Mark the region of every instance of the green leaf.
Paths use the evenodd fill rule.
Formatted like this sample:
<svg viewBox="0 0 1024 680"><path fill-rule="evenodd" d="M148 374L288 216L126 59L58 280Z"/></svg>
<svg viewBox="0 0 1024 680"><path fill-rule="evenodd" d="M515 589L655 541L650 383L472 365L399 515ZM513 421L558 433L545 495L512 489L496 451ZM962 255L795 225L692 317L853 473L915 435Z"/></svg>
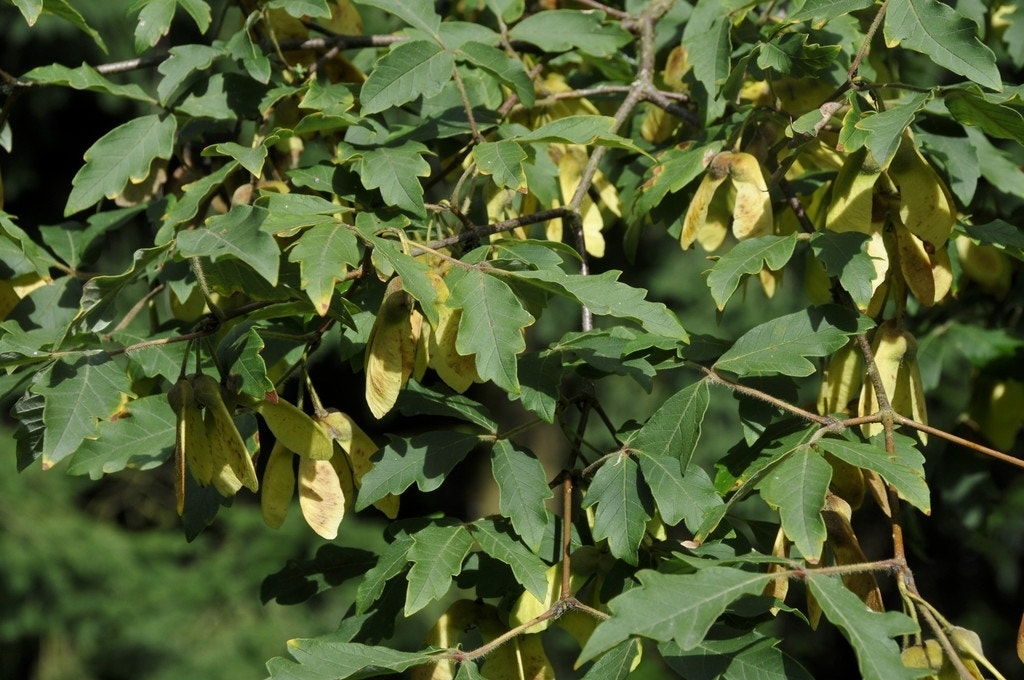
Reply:
<svg viewBox="0 0 1024 680"><path fill-rule="evenodd" d="M179 254L183 257L207 257L214 262L223 257L235 259L246 263L272 285L277 285L280 254L276 240L260 228L268 214L266 210L243 204L234 206L228 213L208 219L206 227L178 232L176 243Z"/></svg>
<svg viewBox="0 0 1024 680"><path fill-rule="evenodd" d="M404 652L381 646L372 646L359 643L332 641L328 635L320 638L288 640L289 653L297 660L298 665L281 657L274 658L267 665L271 680L309 680L329 678L339 680L351 677L367 677L380 674L382 670L400 672L417 665L433 662L434 658L430 653L414 653Z"/></svg>
<svg viewBox="0 0 1024 680"><path fill-rule="evenodd" d="M632 671L634 667L640 660L642 649L639 640L631 639L620 643L601 656L580 680L624 680Z"/></svg>
<svg viewBox="0 0 1024 680"><path fill-rule="evenodd" d="M495 142L484 142L475 146L473 150L473 156L481 172L492 177L496 185L501 188L507 188L517 191L525 191L527 187L526 177L522 162L529 157L523 148L515 141L506 139Z"/></svg>
<svg viewBox="0 0 1024 680"><path fill-rule="evenodd" d="M867 306L873 292L871 282L876 276L871 256L867 254L866 243L871 239L868 235L858 232L839 233L827 230L814 233L811 237L811 248L829 276L839 278L840 283L858 305Z"/></svg>
<svg viewBox="0 0 1024 680"><path fill-rule="evenodd" d="M261 145L254 148L246 146L233 142L224 142L205 148L202 153L203 156L224 156L232 158L256 178L261 177L263 166L267 156L268 150L266 146Z"/></svg>
<svg viewBox="0 0 1024 680"><path fill-rule="evenodd" d="M649 211L661 204L666 195L680 190L705 172L704 155L710 149L716 150L719 145L711 146L693 146L692 142L685 142L656 156L658 163L649 171L651 176L641 187L642 191L638 196L634 212L639 220L646 217Z"/></svg>
<svg viewBox="0 0 1024 680"><path fill-rule="evenodd" d="M696 5L692 14L684 29L682 44L688 50L693 68L693 75L706 92L710 101L717 97L719 88L726 82L731 70L730 56L732 51L730 36L730 21L723 15L721 2L713 0L700 0ZM711 111L707 115L714 115L716 111Z"/></svg>
<svg viewBox="0 0 1024 680"><path fill-rule="evenodd" d="M85 163L72 180L73 187L63 214L67 216L94 205L105 197L112 198L121 193L129 181L140 182L148 176L152 161L157 158L170 158L174 148L174 138L177 127L173 115L161 119L159 115L153 114L133 119L113 129L94 143L84 154Z"/></svg>
<svg viewBox="0 0 1024 680"><path fill-rule="evenodd" d="M972 87L963 90L955 89L948 92L944 98L945 105L955 119L964 124L978 127L991 137L1013 140L1024 145L1024 118L1018 109L1005 104L992 102L985 98L978 88Z"/></svg>
<svg viewBox="0 0 1024 680"><path fill-rule="evenodd" d="M443 526L434 524L413 534L413 544L408 553L408 558L413 564L407 576L408 584L404 613L408 618L431 602L442 598L451 587L452 577L460 573L463 560L468 554L474 542L472 534L462 525Z"/></svg>
<svg viewBox="0 0 1024 680"><path fill-rule="evenodd" d="M499 387L514 396L520 393L515 357L526 348L523 329L534 322L534 317L528 313L505 282L478 269L472 269L461 278L451 290L446 304L455 309L462 309L456 344L457 352L464 355L476 354L476 368L481 378L492 381Z"/></svg>
<svg viewBox="0 0 1024 680"><path fill-rule="evenodd" d="M559 387L563 374L563 370L560 352L545 352L536 354L532 353L522 356L518 361L518 375L521 391L518 397L524 408L534 413L548 423L554 423L559 397Z"/></svg>
<svg viewBox="0 0 1024 680"><path fill-rule="evenodd" d="M183 223L191 221L197 217L200 207L214 191L218 189L232 173L240 167L237 162L229 162L219 169L183 187L183 196L170 205L164 217L163 223L156 239L157 244L167 243L173 238L175 229Z"/></svg>
<svg viewBox="0 0 1024 680"><path fill-rule="evenodd" d="M363 152L363 158L359 166L360 181L366 189L379 189L384 202L388 205L400 208L421 217L426 215L423 199L423 188L417 177L425 177L430 175L430 166L422 155L427 152L426 148L417 143L408 143L400 147L381 147Z"/></svg>
<svg viewBox="0 0 1024 680"><path fill-rule="evenodd" d="M518 581L539 600L543 601L547 591L547 565L536 555L539 545L528 549L522 545L512 533L507 522L503 520L481 519L468 526L472 535L483 552L509 565Z"/></svg>
<svg viewBox="0 0 1024 680"><path fill-rule="evenodd" d="M865 133L865 144L878 165L883 168L887 167L899 146L904 131L911 123L917 114L931 98L931 93L914 93L897 105L892 105L883 112L867 114L855 123L855 127Z"/></svg>
<svg viewBox="0 0 1024 680"><path fill-rule="evenodd" d="M771 270L777 271L783 267L792 256L797 240L797 233L786 236L764 236L739 242L716 262L708 277L708 285L719 310L723 310L726 304L737 288L741 280L747 275L758 273L766 266Z"/></svg>
<svg viewBox="0 0 1024 680"><path fill-rule="evenodd" d="M831 465L817 452L806 445L797 448L780 463L775 465L759 485L762 497L767 504L779 510L783 530L804 557L813 562L819 559L826 536L826 531L821 512L825 504L825 497L832 475Z"/></svg>
<svg viewBox="0 0 1024 680"><path fill-rule="evenodd" d="M761 44L757 57L757 64L759 68L797 77L815 76L828 69L842 48L838 45L823 46L819 44L806 44L808 35L800 33L788 33Z"/></svg>
<svg viewBox="0 0 1024 680"><path fill-rule="evenodd" d="M887 47L899 46L926 54L934 63L991 89L1001 91L1003 86L993 52L980 41L977 35L978 26L951 7L936 0L892 0L886 14L883 28Z"/></svg>
<svg viewBox="0 0 1024 680"><path fill-rule="evenodd" d="M744 595L760 594L769 579L766 575L752 573L729 567L708 567L691 574L665 574L645 569L636 574L642 584L615 597L608 603L612 617L598 625L585 645L576 663L582 664L634 635L644 636L661 642L672 640L683 650L693 649L702 641L714 622L734 600Z"/></svg>
<svg viewBox="0 0 1024 680"><path fill-rule="evenodd" d="M812 676L791 657L776 647L780 640L754 630L725 637L710 637L702 641L690 650L684 650L672 641L661 643L658 648L666 664L678 673L690 680L715 680L719 678L740 678L744 680L813 680ZM717 631L712 628L711 635Z"/></svg>
<svg viewBox="0 0 1024 680"><path fill-rule="evenodd" d="M919 677L917 670L908 668L902 664L899 645L891 638L902 635L910 635L918 632L918 626L909 616L893 611L881 613L872 611L853 593L845 587L839 576L815 575L812 569L806 579L808 587L827 619L839 628L851 644L857 656L861 677L865 680L889 680L910 679Z"/></svg>
<svg viewBox="0 0 1024 680"><path fill-rule="evenodd" d="M95 438L99 421L111 419L123 406L124 397L131 394L131 384L123 366L103 353L93 353L73 358L64 358L52 364L32 387L32 392L45 398L42 418L46 428L43 435L42 456L44 468L49 468L78 449L86 438Z"/></svg>
<svg viewBox="0 0 1024 680"><path fill-rule="evenodd" d="M639 480L638 466L631 456L621 453L605 461L594 476L584 498L582 505L586 508L596 505L593 532L595 540L607 539L612 555L633 565L638 563L637 550L653 511L649 494Z"/></svg>
<svg viewBox="0 0 1024 680"><path fill-rule="evenodd" d="M521 451L506 439L497 439L494 444L491 455L492 473L499 489L499 508L502 515L509 518L516 531L530 549L535 551L539 550L548 522L546 503L553 495L541 463L529 452Z"/></svg>
<svg viewBox="0 0 1024 680"><path fill-rule="evenodd" d="M373 6L393 14L410 26L422 30L431 35L436 36L440 27L441 17L435 12L431 3L425 3L418 0L356 0L358 4Z"/></svg>
<svg viewBox="0 0 1024 680"><path fill-rule="evenodd" d="M141 54L148 48L153 47L165 35L169 32L171 22L173 18L177 4L176 0L145 0L138 17L135 28L135 52Z"/></svg>
<svg viewBox="0 0 1024 680"><path fill-rule="evenodd" d="M305 194L291 193L283 194L271 193L259 198L256 203L257 207L264 208L269 213L259 229L280 237L294 237L302 228L322 225L339 225L339 215L349 212L349 208L339 205L319 196Z"/></svg>
<svg viewBox="0 0 1024 680"><path fill-rule="evenodd" d="M875 471L894 487L902 497L926 514L930 514L930 497L923 467L924 457L917 449L912 439L901 435L896 435L895 457L888 456L883 447L856 441L850 441L828 437L821 439L818 444L819 448L854 466Z"/></svg>
<svg viewBox="0 0 1024 680"><path fill-rule="evenodd" d="M418 40L399 43L377 61L360 91L360 102L363 115L367 115L405 104L422 96L428 98L438 93L451 78L455 63L453 53L434 42Z"/></svg>
<svg viewBox="0 0 1024 680"><path fill-rule="evenodd" d="M505 53L495 47L481 42L471 41L463 43L456 54L475 66L484 70L512 89L524 107L531 108L535 102L535 93L533 84L526 70L522 61L505 55Z"/></svg>
<svg viewBox="0 0 1024 680"><path fill-rule="evenodd" d="M259 83L266 84L270 81L271 65L268 57L253 39L255 23L261 19L263 13L259 11L253 11L246 19L244 29L235 32L226 44L227 51L235 59L241 62L246 72L251 78Z"/></svg>
<svg viewBox="0 0 1024 680"><path fill-rule="evenodd" d="M649 454L638 454L639 464L645 481L649 487L655 503L662 519L667 526L674 526L687 517L694 515L689 495L677 459L669 456Z"/></svg>
<svg viewBox="0 0 1024 680"><path fill-rule="evenodd" d="M217 353L219 363L232 378L232 383L240 393L248 395L259 401L265 399L267 395L276 392L274 382L268 377L266 363L262 354L266 345L253 322L246 321L235 326L220 340Z"/></svg>
<svg viewBox="0 0 1024 680"><path fill-rule="evenodd" d="M1003 220L997 219L982 225L971 225L963 230L969 237L980 243L993 246L1002 250L1016 259L1024 261L1024 235L1018 227Z"/></svg>
<svg viewBox="0 0 1024 680"><path fill-rule="evenodd" d="M852 12L864 9L874 4L874 0L807 0L800 9L787 16L787 21L798 22L814 20L816 26L824 25L827 21Z"/></svg>
<svg viewBox="0 0 1024 680"><path fill-rule="evenodd" d="M594 275L567 274L561 269L550 268L533 270L515 271L514 275L521 279L549 284L546 289L557 294L567 296L589 309L593 314L627 319L639 323L644 329L653 334L686 342L689 338L675 315L662 303L656 303L646 300L647 291L618 281L621 271L611 270Z"/></svg>
<svg viewBox="0 0 1024 680"><path fill-rule="evenodd" d="M645 153L629 139L615 134L615 121L613 117L593 115L574 115L557 119L527 133L514 137L516 141L524 144L531 143L563 143L587 145L598 145L624 149L640 153Z"/></svg>
<svg viewBox="0 0 1024 680"><path fill-rule="evenodd" d="M79 311L72 322L72 327L86 329L93 332L102 331L112 323L118 313L118 298L126 286L134 282L145 274L147 269L168 250L166 246L158 246L153 248L137 250L133 255L132 264L128 270L118 275L96 276L87 281L83 288Z"/></svg>
<svg viewBox="0 0 1024 680"><path fill-rule="evenodd" d="M290 15L296 18L301 18L305 17L330 19L331 15L331 10L327 0L270 0L266 3L268 8L275 9L283 9Z"/></svg>
<svg viewBox="0 0 1024 680"><path fill-rule="evenodd" d="M687 468L701 435L701 426L710 401L710 392L707 383L703 380L694 383L666 399L629 442L630 448L645 456L667 457L677 461L677 471L681 472Z"/></svg>
<svg viewBox="0 0 1024 680"><path fill-rule="evenodd" d="M365 613L370 607L382 594L386 584L403 571L408 563L408 553L414 544L411 536L403 533L395 537L394 541L381 552L375 565L366 572L357 589L355 601L357 616Z"/></svg>
<svg viewBox="0 0 1024 680"><path fill-rule="evenodd" d="M176 430L176 418L163 394L140 398L127 403L126 413L119 414L116 420L100 421L97 439L86 439L80 448L71 456L67 469L68 474L79 475L88 474L94 481L104 475L127 469L147 470L160 466L173 455Z"/></svg>
<svg viewBox="0 0 1024 680"><path fill-rule="evenodd" d="M864 332L874 325L869 318L835 305L823 305L773 319L755 327L739 338L728 351L723 354L715 364L716 369L730 371L739 375L769 375L780 374L800 377L810 375L817 369L807 358L827 356L842 347L850 336Z"/></svg>
<svg viewBox="0 0 1024 680"><path fill-rule="evenodd" d="M436 391L413 380L406 385L400 395L396 407L401 413L411 416L434 416L463 420L477 425L490 434L497 434L498 426L485 406L464 395L456 394L446 391Z"/></svg>
<svg viewBox="0 0 1024 680"><path fill-rule="evenodd" d="M374 466L363 478L356 502L356 510L362 510L390 493L398 496L414 483L424 492L433 491L440 486L449 472L480 442L476 435L459 432L438 431L423 433L405 440L394 436L377 456Z"/></svg>
<svg viewBox="0 0 1024 680"><path fill-rule="evenodd" d="M11 0L21 11L29 26L33 26L41 13L49 14L63 19L89 36L104 53L108 52L107 46L98 32L90 26L76 9L65 0Z"/></svg>
<svg viewBox="0 0 1024 680"><path fill-rule="evenodd" d="M152 104L156 103L152 96L148 94L137 84L120 85L112 82L102 75L89 65L85 64L73 69L59 64L52 64L33 69L23 76L22 80L43 84L67 86L79 90L97 92Z"/></svg>
<svg viewBox="0 0 1024 680"><path fill-rule="evenodd" d="M356 238L349 227L341 223L315 225L304 231L289 251L288 261L300 263L301 279L301 288L305 291L320 316L327 314L336 284L343 278L346 272L346 265L357 266L361 255Z"/></svg>
<svg viewBox="0 0 1024 680"><path fill-rule="evenodd" d="M608 57L618 53L621 48L632 40L630 34L617 24L604 24L605 13L597 11L566 10L559 9L538 12L522 20L509 31L509 39L520 40L534 44L546 52L563 52L575 49L597 57Z"/></svg>

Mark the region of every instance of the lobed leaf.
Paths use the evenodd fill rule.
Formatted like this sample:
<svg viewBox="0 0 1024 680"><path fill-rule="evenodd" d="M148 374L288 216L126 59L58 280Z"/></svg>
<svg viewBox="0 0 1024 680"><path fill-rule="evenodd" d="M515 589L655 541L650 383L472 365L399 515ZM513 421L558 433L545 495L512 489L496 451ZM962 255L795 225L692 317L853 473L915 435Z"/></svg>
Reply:
<svg viewBox="0 0 1024 680"><path fill-rule="evenodd" d="M502 515L508 518L523 541L531 550L539 551L548 523L548 515L545 504L553 495L548 485L544 469L534 455L519 449L506 439L497 439L494 444L491 456L492 472L499 489L499 508Z"/></svg>
<svg viewBox="0 0 1024 680"><path fill-rule="evenodd" d="M776 318L755 327L742 336L715 362L715 368L743 375L767 375L780 374L800 377L812 374L817 368L806 358L827 356L844 345L849 336L865 332L874 324L869 318L835 305L824 305Z"/></svg>
<svg viewBox="0 0 1024 680"><path fill-rule="evenodd" d="M221 258L231 258L246 263L272 285L276 285L278 280L280 252L276 240L261 228L268 215L266 210L247 205L235 205L227 214L216 216L207 221L206 227L178 232L176 239L177 252L183 257L205 257L214 262Z"/></svg>
<svg viewBox="0 0 1024 680"><path fill-rule="evenodd" d="M977 25L951 7L936 0L892 0L886 12L883 31L888 48L897 45L926 54L936 64L996 91L1002 91L1002 82L993 52L977 38Z"/></svg>
<svg viewBox="0 0 1024 680"><path fill-rule="evenodd" d="M129 402L124 413L113 419L99 422L97 439L86 439L69 460L67 472L74 475L88 474L92 480L128 468L142 470L152 469L161 465L172 456L176 431L176 418L174 412L168 408L166 398L162 394L145 397Z"/></svg>
<svg viewBox="0 0 1024 680"><path fill-rule="evenodd" d="M45 428L41 450L44 468L49 468L77 450L87 438L96 438L99 420L108 420L120 411L127 396L132 393L129 378L120 362L111 358L104 353L100 352L60 359L50 366L32 387L32 392L45 398L42 417Z"/></svg>
<svg viewBox="0 0 1024 680"><path fill-rule="evenodd" d="M455 309L462 309L456 344L457 353L464 355L476 355L477 372L482 379L491 381L512 395L520 394L516 363L516 356L526 348L523 329L534 322L534 317L523 308L520 301L504 281L474 268L460 279L451 290L446 304Z"/></svg>
<svg viewBox="0 0 1024 680"><path fill-rule="evenodd" d="M151 104L156 103L152 96L148 94L137 84L120 85L112 82L86 63L73 69L59 64L52 64L36 68L21 76L23 80L41 84L58 85L69 87L79 90L98 92Z"/></svg>
<svg viewBox="0 0 1024 680"><path fill-rule="evenodd" d="M413 564L407 576L408 586L405 607L405 616L411 616L431 602L444 596L451 587L452 577L461 572L462 562L469 553L474 541L472 534L461 524L446 526L434 524L423 529L412 535L413 543L408 553L408 558Z"/></svg>
<svg viewBox="0 0 1024 680"><path fill-rule="evenodd" d="M739 242L715 263L708 278L708 285L719 309L722 310L737 288L741 280L747 275L758 273L765 267L773 271L779 271L791 258L797 241L797 233L786 236L764 236Z"/></svg>
<svg viewBox="0 0 1024 680"><path fill-rule="evenodd" d="M347 265L358 265L361 255L356 238L348 226L333 222L314 225L303 232L289 251L288 261L300 263L301 288L305 291L317 312L322 316L327 313L336 284L344 277Z"/></svg>
<svg viewBox="0 0 1024 680"><path fill-rule="evenodd" d="M385 203L422 217L426 215L423 199L423 188L417 177L427 177L430 173L430 166L422 155L427 150L422 145L412 143L397 147L381 147L363 152L359 168L360 181L366 189L379 189Z"/></svg>
<svg viewBox="0 0 1024 680"><path fill-rule="evenodd" d="M421 97L429 98L439 93L452 76L455 63L453 54L437 43L423 40L415 40L397 44L393 49L378 60L360 90L360 101L362 113L367 115L402 105Z"/></svg>
<svg viewBox="0 0 1024 680"><path fill-rule="evenodd" d="M851 644L857 656L861 677L865 680L893 680L919 678L917 670L908 668L902 663L899 647L893 638L897 636L916 634L919 628L914 620L904 614L892 611L880 613L869 610L858 597L845 587L838 576L814 574L812 569L807 576L807 585L826 618L839 628Z"/></svg>
<svg viewBox="0 0 1024 680"><path fill-rule="evenodd" d="M535 553L539 546L528 549L521 544L510 530L507 522L503 520L481 519L468 526L470 531L482 551L493 557L509 565L518 582L539 599L544 599L548 587L547 574L548 566Z"/></svg>
<svg viewBox="0 0 1024 680"><path fill-rule="evenodd" d="M761 496L767 504L779 510L783 530L805 559L815 563L820 557L826 536L826 528L821 513L825 505L825 496L832 477L832 467L819 453L807 446L799 446L780 463L774 466L759 485Z"/></svg>
<svg viewBox="0 0 1024 680"><path fill-rule="evenodd" d="M360 511L389 494L399 495L415 482L421 491L428 492L437 489L451 470L480 442L476 435L459 432L438 431L419 434L406 440L393 436L388 444L376 455L373 468L363 477L355 508Z"/></svg>
<svg viewBox="0 0 1024 680"><path fill-rule="evenodd" d="M637 550L653 512L649 491L641 484L638 472L638 465L631 456L621 453L604 462L594 476L584 498L582 505L587 508L597 505L594 520L593 533L596 540L607 539L612 555L633 565L638 563Z"/></svg>
<svg viewBox="0 0 1024 680"><path fill-rule="evenodd" d="M107 133L91 146L84 154L85 163L72 180L73 187L63 213L67 216L94 205L105 197L112 198L121 193L130 181L140 182L149 175L151 162L156 158L170 159L174 149L174 137L177 127L174 115L162 118L155 113L130 120Z"/></svg>
<svg viewBox="0 0 1024 680"><path fill-rule="evenodd" d="M636 574L641 584L612 599L608 604L612 617L598 625L585 645L576 665L584 663L629 638L637 635L663 642L672 640L683 650L693 649L704 639L709 629L733 601L742 596L760 594L769 579L767 575L748 572L733 568L716 566L705 568L691 574L664 574L650 570L642 570Z"/></svg>
<svg viewBox="0 0 1024 680"><path fill-rule="evenodd" d="M854 466L875 471L894 487L902 497L926 514L930 514L930 497L923 466L924 457L917 449L912 439L901 435L896 435L895 457L888 456L883 447L858 441L852 441L827 437L820 440L818 445L821 449Z"/></svg>

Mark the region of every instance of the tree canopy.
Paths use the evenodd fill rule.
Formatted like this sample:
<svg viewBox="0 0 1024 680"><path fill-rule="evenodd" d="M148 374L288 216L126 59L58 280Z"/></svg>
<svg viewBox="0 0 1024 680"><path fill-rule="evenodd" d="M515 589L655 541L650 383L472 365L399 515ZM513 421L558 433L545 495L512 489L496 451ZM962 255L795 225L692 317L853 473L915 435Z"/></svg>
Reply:
<svg viewBox="0 0 1024 680"><path fill-rule="evenodd" d="M1024 659L1019 561L1024 550L1021 426L1024 421L1023 147L1024 18L1015 2L912 0L678 1L140 0L122 5L128 32L105 31L82 1L2 0L0 18L32 33L57 25L62 39L92 42L82 64L65 64L55 38L42 62L0 67L0 172L0 351L0 389L15 423L16 463L99 480L135 469L166 481L165 505L190 541L246 504L258 504L269 535L296 511L326 544L316 553L266 562L260 598L298 606L343 583L354 588L337 630L288 641L288 655L267 662L269 677L307 680L405 673L414 678L810 678L830 661L806 648L827 628L849 643L830 678L1001 677ZM52 92L72 93L104 111L83 131ZM85 151L70 169L18 150L51 144ZM370 527L379 540L350 545L344 535ZM408 638L415 616L430 618L424 640ZM967 550L985 566L964 568Z"/></svg>

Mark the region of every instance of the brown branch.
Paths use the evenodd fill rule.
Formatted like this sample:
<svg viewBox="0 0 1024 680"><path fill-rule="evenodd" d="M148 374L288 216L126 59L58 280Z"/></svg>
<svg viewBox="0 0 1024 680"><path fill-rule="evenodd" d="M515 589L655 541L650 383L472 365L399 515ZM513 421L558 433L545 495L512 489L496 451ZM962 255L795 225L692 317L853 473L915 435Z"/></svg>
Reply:
<svg viewBox="0 0 1024 680"><path fill-rule="evenodd" d="M889 4L889 0L884 0L879 8L851 65L847 74L847 80L851 83L853 82L859 69L860 64L866 56L870 48L870 44L882 22Z"/></svg>
<svg viewBox="0 0 1024 680"><path fill-rule="evenodd" d="M562 579L560 593L560 599L565 600L571 596L571 553L572 504L573 490L572 475L563 473L562 486L563 515L562 524Z"/></svg>
<svg viewBox="0 0 1024 680"><path fill-rule="evenodd" d="M475 226L471 229L452 236L431 242L425 246L425 249L413 249L410 255L414 256L426 253L427 249L434 250L445 248L476 238L480 238L515 229L520 227L564 217L567 212L566 208L554 208L482 226Z"/></svg>
<svg viewBox="0 0 1024 680"><path fill-rule="evenodd" d="M760 400L812 422L816 423L824 427L834 427L837 421L833 417L819 415L801 408L757 389L734 382L723 377L711 368L692 362L686 361L687 365L703 372L709 383L723 386L740 393Z"/></svg>
<svg viewBox="0 0 1024 680"><path fill-rule="evenodd" d="M915 421L895 412L892 419L895 423L921 431L941 438L982 454L1019 467L1024 468L1024 460L1006 454L991 448L919 422Z"/></svg>

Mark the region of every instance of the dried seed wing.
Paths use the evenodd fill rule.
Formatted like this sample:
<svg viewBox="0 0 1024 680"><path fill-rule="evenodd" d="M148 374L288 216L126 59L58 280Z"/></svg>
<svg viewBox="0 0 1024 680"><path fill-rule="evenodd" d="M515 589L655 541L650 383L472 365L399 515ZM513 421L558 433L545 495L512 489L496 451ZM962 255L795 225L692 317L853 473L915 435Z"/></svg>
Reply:
<svg viewBox="0 0 1024 680"><path fill-rule="evenodd" d="M819 414L826 415L844 412L850 403L861 391L863 384L863 358L855 340L848 343L833 354L824 373L818 404Z"/></svg>
<svg viewBox="0 0 1024 680"><path fill-rule="evenodd" d="M826 505L821 514L826 526L827 540L837 565L862 564L868 561L861 547L851 524L852 511L848 503L833 494L826 494ZM877 581L871 572L855 572L843 574L842 578L845 585L871 609L877 612L884 611L884 605Z"/></svg>
<svg viewBox="0 0 1024 680"><path fill-rule="evenodd" d="M438 307L439 319L437 328L430 333L428 339L429 364L443 381L456 392L462 393L472 384L480 380L475 363L475 355L461 355L456 350L457 335L462 313L462 309L454 309L443 305Z"/></svg>
<svg viewBox="0 0 1024 680"><path fill-rule="evenodd" d="M329 460L333 453L333 447L330 437L316 421L296 406L280 398L276 403L263 400L252 404L254 410L260 414L275 437L279 441L289 450L299 455L321 460Z"/></svg>
<svg viewBox="0 0 1024 680"><path fill-rule="evenodd" d="M904 132L898 149L888 168L888 173L898 187L900 195L900 219L910 232L937 249L941 248L949 237L956 220L956 208L949 190L933 168L921 154L908 132Z"/></svg>
<svg viewBox="0 0 1024 680"><path fill-rule="evenodd" d="M210 445L211 458L213 465L213 471L212 482L217 491L224 497L232 497L242 488L243 484L238 475L232 461L233 455L232 450L233 444L229 444L231 437L214 417L212 411L207 410L204 416L204 423Z"/></svg>
<svg viewBox="0 0 1024 680"><path fill-rule="evenodd" d="M350 509L354 503L356 494L356 489L353 470L351 464L347 455L339 443L334 444L335 451L331 461L338 476L339 484L345 499L345 506L346 510Z"/></svg>
<svg viewBox="0 0 1024 680"><path fill-rule="evenodd" d="M770 195L758 161L754 156L744 153L734 153L729 170L736 193L734 201L732 232L739 241L772 233L774 220Z"/></svg>
<svg viewBox="0 0 1024 680"><path fill-rule="evenodd" d="M347 461L352 473L354 488L360 488L362 477L374 467L371 457L379 448L367 434L346 414L331 408L320 421L328 433L342 448L347 455ZM399 497L389 494L372 504L390 519L397 517L399 506Z"/></svg>
<svg viewBox="0 0 1024 680"><path fill-rule="evenodd" d="M365 395L368 406L375 417L381 418L391 410L414 367L416 342L413 335L413 326L411 318L413 303L411 296L403 290L400 278L394 277L389 284L367 343L365 362L366 382Z"/></svg>
<svg viewBox="0 0 1024 680"><path fill-rule="evenodd" d="M917 357L917 341L909 332L904 331L905 340L907 344L907 351L902 363L892 402L893 409L899 414L912 419L923 424L927 424L927 412L924 400L924 392ZM923 444L927 444L927 433L917 430L917 435Z"/></svg>
<svg viewBox="0 0 1024 680"><path fill-rule="evenodd" d="M906 339L893 320L887 320L876 329L872 344L875 365L887 399L891 400L895 393L901 366L908 348ZM879 401L871 380L865 379L861 393L859 416L875 414L879 409ZM869 423L862 426L865 436L870 437L883 431L882 423Z"/></svg>
<svg viewBox="0 0 1024 680"><path fill-rule="evenodd" d="M868 234L872 233L872 216L875 185L881 173L873 162L868 162L867 148L862 148L848 156L832 185L832 192L826 216L826 227L830 230L842 233L853 231Z"/></svg>
<svg viewBox="0 0 1024 680"><path fill-rule="evenodd" d="M914 296L922 305L930 307L943 299L950 290L953 277L948 253L944 246L934 249L904 227L897 225L895 231L901 270L904 279Z"/></svg>
<svg viewBox="0 0 1024 680"><path fill-rule="evenodd" d="M965 276L976 282L981 289L988 293L1000 298L1005 298L1011 288L1013 271L1012 263L1006 253L992 246L976 244L967 236L957 234L955 239L959 261Z"/></svg>
<svg viewBox="0 0 1024 680"><path fill-rule="evenodd" d="M337 537L338 529L345 513L345 500L336 470L330 461L300 458L299 464L298 483L299 502L302 513L307 523L317 534L326 539L331 540Z"/></svg>
<svg viewBox="0 0 1024 680"><path fill-rule="evenodd" d="M702 228L708 220L709 211L716 193L727 177L727 174L715 175L709 171L703 178L696 191L688 207L683 219L680 241L681 249L688 250L696 240Z"/></svg>
<svg viewBox="0 0 1024 680"><path fill-rule="evenodd" d="M262 516L266 524L272 528L279 528L283 523L287 515L288 509L295 492L296 476L293 467L294 454L282 445L279 439L273 447L267 461L263 476L260 499Z"/></svg>

